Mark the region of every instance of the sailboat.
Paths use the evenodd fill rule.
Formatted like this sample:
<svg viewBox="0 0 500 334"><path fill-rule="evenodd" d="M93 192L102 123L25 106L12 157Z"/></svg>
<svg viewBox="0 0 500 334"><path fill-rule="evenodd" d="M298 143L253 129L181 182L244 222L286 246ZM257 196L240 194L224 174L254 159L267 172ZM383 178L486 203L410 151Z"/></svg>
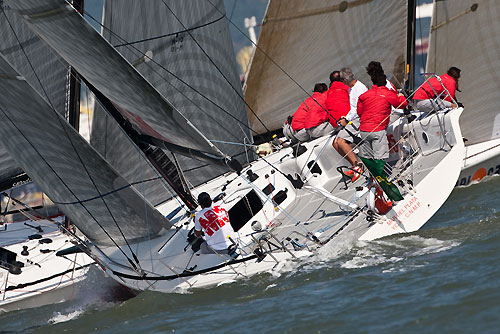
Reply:
<svg viewBox="0 0 500 334"><path fill-rule="evenodd" d="M5 93L0 96L0 134L7 150L90 241L82 245L116 281L133 289L166 292L209 286L263 272L277 270L289 261L311 255L326 245L359 240L371 240L393 234L411 232L420 228L438 210L452 190L459 174L464 148L459 125L461 109L441 111L410 123L404 116L391 124L387 131L394 140L388 170L389 180L399 188L403 198L384 214L371 204L369 185L374 182L368 172L354 183L343 173L345 162L331 146L334 134L294 147L285 148L269 156L245 163L224 152L216 141L212 141L183 114L181 105L175 105L160 92L132 62L94 30L72 6L61 0L3 1L13 11L19 14L34 32L62 58L72 66L94 93L108 116L107 120L118 125L127 146L135 148L134 157L147 167L144 177L119 171L119 160L108 161L108 157L91 146L24 80L4 56L0 57L0 88ZM163 1L153 4L153 16L168 13L183 25L182 31L172 32L170 54L184 62L179 73L167 72L178 80L192 72L219 96L233 91L234 105L241 105L241 88L232 85L228 75L199 41L214 45L213 52L222 52L219 46L229 34L222 1L185 2ZM237 234L234 254L201 254L192 235L196 195L202 192L212 193L214 203L228 210L230 222ZM181 172L174 177L173 172L181 170L176 156L193 158L231 170L195 187L187 187ZM384 27L398 15L387 17L376 1L343 1L327 11L342 15L379 14L374 19ZM150 202L143 186L154 180L165 181L176 196L155 206ZM156 51L147 48L136 62L155 63ZM176 11L183 7L186 13L197 13L202 19L193 23ZM203 29L216 26L216 36L203 36ZM296 17L316 20L323 17L320 12ZM289 99L287 87L275 86L274 93L282 89L282 99ZM254 110L263 127L268 121L263 113ZM189 62L201 59L200 69L189 68ZM184 52L198 49L205 57ZM121 35L122 45L134 42ZM235 70L234 57L230 57L233 67L226 63L227 69ZM202 91L191 88L193 96L201 96ZM156 172L160 177L153 180L147 173ZM122 17L136 12L123 10ZM227 88L217 92L219 84ZM404 70L404 61L398 61ZM211 96L203 94L204 101Z"/></svg>
<svg viewBox="0 0 500 334"><path fill-rule="evenodd" d="M435 2L431 24L430 39L426 72L443 74L451 65L462 69L459 87L461 91L457 93L458 100L465 105L465 111L460 122L466 143L466 154L462 163L463 169L457 183L458 187L479 181L486 176L500 174L500 113L497 106L498 84L500 61L498 54L500 47L500 42L498 37L500 33L500 2L493 0L478 1L465 0Z"/></svg>
<svg viewBox="0 0 500 334"><path fill-rule="evenodd" d="M73 297L78 282L84 279L93 260L84 253L65 255L57 252L73 247L72 236L64 231L64 219L57 210L51 210L40 191L25 172L8 153L0 141L0 312L33 307L69 300ZM64 114L67 84L67 69L27 27L25 23L3 6L0 21L0 28L2 35L0 42L0 53L15 65L19 72L38 91L44 89L56 109ZM33 72L27 59L32 58L34 66L44 64L37 73Z"/></svg>

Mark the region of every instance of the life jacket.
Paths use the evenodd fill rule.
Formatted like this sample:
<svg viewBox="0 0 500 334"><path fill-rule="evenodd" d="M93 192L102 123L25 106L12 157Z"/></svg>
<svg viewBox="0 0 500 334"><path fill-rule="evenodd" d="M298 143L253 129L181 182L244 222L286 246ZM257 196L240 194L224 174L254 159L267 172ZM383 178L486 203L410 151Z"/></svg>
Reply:
<svg viewBox="0 0 500 334"><path fill-rule="evenodd" d="M369 208L379 214L383 215L390 211L393 206L393 202L388 199L382 189L378 185L372 187L369 194L367 198L367 203Z"/></svg>

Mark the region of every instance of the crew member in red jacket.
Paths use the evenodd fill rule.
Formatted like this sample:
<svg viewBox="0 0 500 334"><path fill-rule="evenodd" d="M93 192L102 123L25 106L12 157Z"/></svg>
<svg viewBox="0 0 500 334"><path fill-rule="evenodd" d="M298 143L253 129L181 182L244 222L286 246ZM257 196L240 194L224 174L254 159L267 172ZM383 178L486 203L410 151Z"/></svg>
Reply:
<svg viewBox="0 0 500 334"><path fill-rule="evenodd" d="M321 83L321 89L322 95L317 97L314 106L308 111L307 116L305 120L305 127L308 137L312 140L321 137L330 133L333 131L333 127L330 125L326 108L326 102L328 87L325 83Z"/></svg>
<svg viewBox="0 0 500 334"><path fill-rule="evenodd" d="M456 104L452 102L456 101L455 94L457 88L461 70L456 67L450 67L446 74L440 76L441 83L436 77L431 78L418 89L412 98L417 102L416 106L418 110L425 112L430 112L434 110L438 110L446 107L451 108L456 108Z"/></svg>
<svg viewBox="0 0 500 334"><path fill-rule="evenodd" d="M345 118L350 110L349 86L344 83L340 71L335 71L330 74L331 85L327 93L326 103L329 120L333 127L337 127L337 122L341 122L342 125L348 125L345 123ZM352 182L356 181L361 176L362 170L358 163L358 161L349 143L352 139L346 130L341 130L338 134L333 143L335 150L351 164L352 170L348 171L345 175L352 175Z"/></svg>
<svg viewBox="0 0 500 334"><path fill-rule="evenodd" d="M314 87L312 96L308 98L302 103L294 114L291 123L288 128L286 122L283 128L284 135L293 142L298 142L296 141L304 142L311 139L307 129L327 121L325 109L326 94L325 93L329 87L324 83L317 83Z"/></svg>
<svg viewBox="0 0 500 334"><path fill-rule="evenodd" d="M371 89L359 96L357 108L357 112L360 118L360 136L363 141L359 148L359 156L364 158L381 160L389 158L389 149L386 130L390 120L391 106L398 109L406 107L407 103L405 98L402 93L397 94L386 87L386 78L384 73L376 73L371 77L373 84Z"/></svg>

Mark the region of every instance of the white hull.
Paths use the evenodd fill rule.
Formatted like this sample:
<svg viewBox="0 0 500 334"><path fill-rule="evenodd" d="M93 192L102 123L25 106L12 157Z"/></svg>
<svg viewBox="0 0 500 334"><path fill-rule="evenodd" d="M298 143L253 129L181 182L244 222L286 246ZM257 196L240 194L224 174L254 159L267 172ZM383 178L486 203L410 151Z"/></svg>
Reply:
<svg viewBox="0 0 500 334"><path fill-rule="evenodd" d="M22 263L21 272L17 274L9 271L9 265L4 262L0 269L0 311L8 311L35 307L70 300L74 294L75 284L84 278L89 266L93 261L85 253L72 254L64 257L56 256L56 252L73 246L68 235L63 233L52 223L42 220L35 222L31 221L10 223L4 224L0 229L0 245L2 249L2 254L16 254L15 260ZM25 223L42 227L43 233L23 224ZM42 238L29 240L29 236L39 234ZM23 250L27 250L29 255L22 255Z"/></svg>
<svg viewBox="0 0 500 334"><path fill-rule="evenodd" d="M192 219L182 211L171 215L175 227L156 238L131 245L139 261L137 270L131 269L122 252L132 259L131 251L125 247L91 248L110 276L132 289L170 292L182 289L204 287L267 271L279 270L288 260L310 255L326 244L351 242L359 239L371 240L393 234L411 232L419 229L439 208L451 193L460 172L460 164L464 155L464 147L458 122L462 109L445 114L433 115L420 122L416 121L410 124L396 122L389 130L397 141L401 134L413 133L393 151L389 160L398 161L393 170L394 181L401 181L400 189L404 198L385 215L371 215L367 207L366 193L355 197L357 187L365 185L369 178L362 177L353 184L348 180L346 184L336 167L346 164L332 147L330 136L304 144L308 151L295 158L290 148L278 152L252 163L241 175L227 174L195 189L195 194L205 190L214 196L224 193L224 197L214 202L228 210L232 224L238 234L239 255L235 260L226 255L195 253L186 240L189 231L194 225ZM171 200L158 209L167 216L178 208L178 202ZM304 187L295 188L285 174L299 175L304 182ZM259 222L263 229L255 231L251 226L254 221ZM310 168L316 160L318 168ZM413 151L413 159L407 157ZM263 253L263 261L257 261ZM259 177L252 179L253 173ZM406 156L404 160L398 158Z"/></svg>
<svg viewBox="0 0 500 334"><path fill-rule="evenodd" d="M455 186L464 186L468 185L472 182L476 183L481 181L484 177L500 174L500 138L481 143L465 146L466 154L463 160L462 170L459 178Z"/></svg>

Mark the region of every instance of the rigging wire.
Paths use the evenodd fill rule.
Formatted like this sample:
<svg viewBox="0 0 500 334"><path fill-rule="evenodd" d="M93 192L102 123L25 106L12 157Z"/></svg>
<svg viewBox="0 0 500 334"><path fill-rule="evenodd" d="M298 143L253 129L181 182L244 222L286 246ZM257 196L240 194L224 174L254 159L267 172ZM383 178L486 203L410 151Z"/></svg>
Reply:
<svg viewBox="0 0 500 334"><path fill-rule="evenodd" d="M24 48L11 24L3 7L2 6L2 11L10 28L12 31L14 36L36 78L39 83L44 94L47 98L51 111L53 111L74 151L98 194L101 195L97 186L91 176L79 153L73 143L52 102L48 95ZM10 118L3 108L0 108L1 111L25 139L30 144L40 157L75 198L78 199L78 197L65 182L56 172L44 157ZM87 207L81 203L80 204L100 227L115 245L122 253L132 266L137 269L136 265L132 261L111 236L103 227L93 215ZM139 263L137 257L131 248L126 238L104 199L103 197L102 200L129 249L137 263Z"/></svg>
<svg viewBox="0 0 500 334"><path fill-rule="evenodd" d="M214 20L201 25L195 27L189 28L175 32L156 36L139 40L115 45L113 46L116 48L124 46L129 46L129 45L141 43L158 39L161 39L166 37L175 36L184 33L202 28L213 24L216 23L224 18L224 16L222 16Z"/></svg>

